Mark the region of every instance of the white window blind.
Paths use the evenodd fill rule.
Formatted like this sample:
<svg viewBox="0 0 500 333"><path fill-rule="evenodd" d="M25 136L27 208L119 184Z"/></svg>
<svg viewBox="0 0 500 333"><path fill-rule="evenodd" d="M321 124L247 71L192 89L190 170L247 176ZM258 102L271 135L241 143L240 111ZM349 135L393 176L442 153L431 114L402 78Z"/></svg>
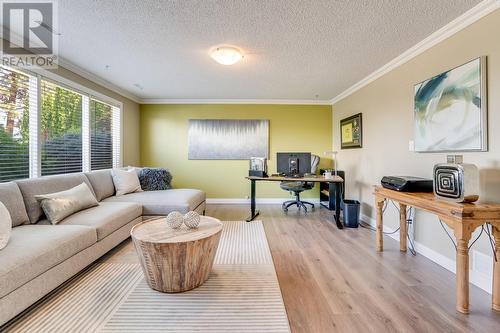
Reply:
<svg viewBox="0 0 500 333"><path fill-rule="evenodd" d="M30 169L29 150L30 152L29 139L30 87L30 78L29 76L7 68L0 67L0 182L4 182L29 177Z"/></svg>
<svg viewBox="0 0 500 333"><path fill-rule="evenodd" d="M41 116L40 120L41 160L41 172L42 176L46 175L63 174L79 172L83 171L82 146L82 95L77 92L58 85L46 80L41 80Z"/></svg>
<svg viewBox="0 0 500 333"><path fill-rule="evenodd" d="M112 106L94 99L90 99L90 142L91 151L90 156L91 166L91 170L108 169L113 167L113 113Z"/></svg>
<svg viewBox="0 0 500 333"><path fill-rule="evenodd" d="M58 79L51 75L43 76L0 66L0 182L50 175L104 169L122 166L121 143L122 110L119 102L62 78Z"/></svg>
<svg viewBox="0 0 500 333"><path fill-rule="evenodd" d="M113 167L116 168L122 167L122 146L121 142L122 130L122 112L121 108L116 106L112 106L113 122L112 130L113 140Z"/></svg>

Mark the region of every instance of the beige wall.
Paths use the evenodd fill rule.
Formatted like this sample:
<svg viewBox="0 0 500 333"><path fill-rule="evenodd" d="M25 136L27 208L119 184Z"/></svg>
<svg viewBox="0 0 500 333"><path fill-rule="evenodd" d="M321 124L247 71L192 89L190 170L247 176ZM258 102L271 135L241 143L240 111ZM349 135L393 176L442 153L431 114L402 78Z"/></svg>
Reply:
<svg viewBox="0 0 500 333"><path fill-rule="evenodd" d="M123 103L123 132L122 136L123 140L123 165L140 165L139 136L139 120L140 122L139 104L127 98L91 81L60 66L57 70L51 70L51 72L77 83L102 94L112 98Z"/></svg>
<svg viewBox="0 0 500 333"><path fill-rule="evenodd" d="M477 164L481 171L481 199L500 202L500 43L500 9L479 21L375 81L334 105L334 146L340 151L338 158L340 168L346 171L347 197L362 200L362 212L370 217L374 217L372 185L379 183L383 175L412 175L432 178L433 164L445 162L446 153L417 153L409 151L409 141L413 139L413 85L479 56L487 56L488 69L489 151L478 153L463 153L465 161ZM456 258L454 247L441 228L436 217L422 213L416 213L416 241L452 259ZM340 150L339 145L339 120L359 112L363 112L363 137L364 145L363 149ZM398 223L395 207L388 206L385 223L395 229ZM474 248L491 255L491 251L484 235Z"/></svg>

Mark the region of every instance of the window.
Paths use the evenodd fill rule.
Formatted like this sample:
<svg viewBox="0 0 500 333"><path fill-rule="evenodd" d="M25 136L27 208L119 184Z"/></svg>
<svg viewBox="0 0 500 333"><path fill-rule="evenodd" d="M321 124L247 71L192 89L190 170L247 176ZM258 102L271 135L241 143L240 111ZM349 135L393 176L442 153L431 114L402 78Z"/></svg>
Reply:
<svg viewBox="0 0 500 333"><path fill-rule="evenodd" d="M41 123L40 127L41 131L40 135L41 145L41 172L43 176L48 175L74 173L83 171L82 146L82 95L74 91L64 88L46 80L41 80Z"/></svg>
<svg viewBox="0 0 500 333"><path fill-rule="evenodd" d="M113 129L113 113L112 106L93 99L90 99L90 133L91 151L90 155L91 165L91 170L107 169L113 167L113 137L112 133Z"/></svg>
<svg viewBox="0 0 500 333"><path fill-rule="evenodd" d="M23 72L0 66L0 183L25 178L31 178L48 175L71 173L117 167L121 166L121 104L111 99L48 72L46 77Z"/></svg>
<svg viewBox="0 0 500 333"><path fill-rule="evenodd" d="M29 155L29 86L30 80L29 76L23 74L6 68L0 67L0 182L4 182L29 177L30 166Z"/></svg>

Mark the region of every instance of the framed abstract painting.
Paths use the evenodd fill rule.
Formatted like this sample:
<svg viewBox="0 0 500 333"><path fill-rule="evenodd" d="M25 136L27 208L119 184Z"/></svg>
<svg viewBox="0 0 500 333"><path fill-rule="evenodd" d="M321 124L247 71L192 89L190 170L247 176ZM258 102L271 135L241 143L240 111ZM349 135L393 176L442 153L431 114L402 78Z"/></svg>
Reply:
<svg viewBox="0 0 500 333"><path fill-rule="evenodd" d="M433 77L414 86L414 109L415 151L420 152L445 152L468 151L487 151L487 111L486 88L486 57L481 57Z"/></svg>
<svg viewBox="0 0 500 333"><path fill-rule="evenodd" d="M188 126L188 160L247 160L253 157L269 157L269 120L248 120L226 119L190 119Z"/></svg>

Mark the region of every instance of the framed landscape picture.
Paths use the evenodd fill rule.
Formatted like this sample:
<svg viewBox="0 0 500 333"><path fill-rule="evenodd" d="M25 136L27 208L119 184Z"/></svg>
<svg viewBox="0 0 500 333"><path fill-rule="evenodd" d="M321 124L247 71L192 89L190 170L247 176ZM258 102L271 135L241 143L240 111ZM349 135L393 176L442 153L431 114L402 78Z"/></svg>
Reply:
<svg viewBox="0 0 500 333"><path fill-rule="evenodd" d="M469 151L487 151L487 112L486 89L486 57L480 57L415 85L414 94L414 110L415 152L446 152Z"/></svg>
<svg viewBox="0 0 500 333"><path fill-rule="evenodd" d="M340 122L341 144L341 149L358 148L362 148L362 114L360 113L341 120Z"/></svg>

